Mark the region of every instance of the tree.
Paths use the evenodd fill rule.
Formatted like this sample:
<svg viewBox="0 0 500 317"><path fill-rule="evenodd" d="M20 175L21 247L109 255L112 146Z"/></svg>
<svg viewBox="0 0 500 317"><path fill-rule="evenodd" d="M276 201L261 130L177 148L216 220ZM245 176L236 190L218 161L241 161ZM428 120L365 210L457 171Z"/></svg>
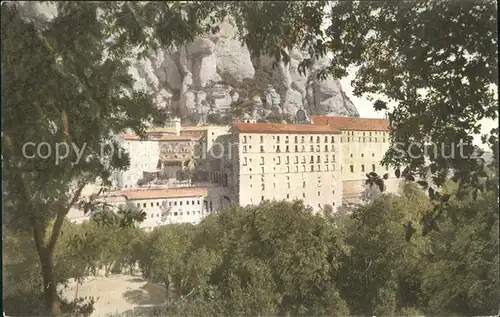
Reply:
<svg viewBox="0 0 500 317"><path fill-rule="evenodd" d="M482 169L480 161L469 159L473 152L472 135L480 131L480 120L487 118L494 119L498 117L496 92L498 84L496 51L497 39L495 35L496 2L486 0L463 3L452 3L441 1L404 2L397 5L387 2L340 2L332 7L331 24L327 32L328 39L324 44L333 55L331 66L322 73L344 75L348 66L354 65L359 67L353 82L355 95L381 95L383 100L374 101L375 110L386 110L391 124L391 141L394 146L386 155L382 163L408 167L407 175L424 177L430 174L435 185L442 186L451 170L461 184L474 184L474 174ZM463 155L459 155L461 139L467 144L463 144ZM394 104L393 109L387 110L387 101ZM453 157L446 157L455 150ZM471 25L464 21L474 21ZM499 132L491 131L494 136ZM430 162L425 162L425 155Z"/></svg>
<svg viewBox="0 0 500 317"><path fill-rule="evenodd" d="M2 81L2 99L3 155L5 212L16 216L7 219L22 229L32 231L41 265L47 309L58 315L60 311L54 276L53 252L58 240L64 219L70 209L79 204L86 211L91 210L91 201L81 202L81 195L85 186L99 180L103 186L110 186L110 175L115 171L127 168L129 159L126 154L118 155L120 147L113 139L113 134L131 128L142 137L149 124L161 124L166 118L146 94L132 89L133 80L127 72L131 60L135 59L134 47L139 47L139 55L157 44L166 46L181 43L204 31L197 22L206 18L209 11L183 18L184 11L203 9L206 4L166 4L152 3L146 4L93 2L89 3L57 2L57 18L41 24L20 14L17 4L2 4L2 72L10 81ZM34 144L35 148L44 142L48 143L51 153L48 157L32 156L34 150L24 152L26 145ZM146 37L147 26L138 21L137 11L142 14L143 22L155 24L154 37ZM48 223L53 220L55 224L49 228Z"/></svg>
<svg viewBox="0 0 500 317"><path fill-rule="evenodd" d="M401 197L393 195L384 195L370 203L358 207L350 214L343 215L341 219L336 220L339 238L345 243L342 254L339 260L341 266L337 281L341 296L347 301L350 311L356 315L401 315L401 309L416 308L421 307L419 286L420 280L419 268L421 253L425 243L423 237L415 237L408 242L405 238L405 228L402 224L411 223L416 223L432 206L429 200L421 189L413 184L406 186L404 193Z"/></svg>
<svg viewBox="0 0 500 317"><path fill-rule="evenodd" d="M210 284L216 286L216 293L225 303L222 308L224 316L230 312L245 316L256 315L345 315L347 311L345 304L339 296L333 279L336 274L336 242L331 240L332 229L321 216L313 214L299 201L291 203L287 202L266 203L256 206L243 208L234 206L223 210L216 218L208 218L201 226L201 235L198 239L209 249L216 248L221 259L211 276Z"/></svg>
<svg viewBox="0 0 500 317"><path fill-rule="evenodd" d="M430 235L431 239L431 252L427 256L428 263L423 275L422 289L429 297L428 309L430 314L463 315L469 316L490 315L497 313L499 309L498 294L500 288L499 277L498 230L499 226L497 196L495 192L489 190L474 200L470 197L461 201L453 200L447 210L449 217L440 222L440 232L433 231Z"/></svg>

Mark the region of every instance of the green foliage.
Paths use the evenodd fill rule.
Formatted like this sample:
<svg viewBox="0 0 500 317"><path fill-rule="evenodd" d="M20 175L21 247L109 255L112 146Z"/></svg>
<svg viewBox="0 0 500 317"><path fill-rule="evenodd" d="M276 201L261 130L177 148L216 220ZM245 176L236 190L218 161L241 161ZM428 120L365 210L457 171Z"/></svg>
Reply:
<svg viewBox="0 0 500 317"><path fill-rule="evenodd" d="M460 183L475 185L474 174L482 170L482 163L470 158L474 150L472 143L473 135L480 132L480 120L487 118L494 119L498 118L497 97L498 76L497 59L497 39L495 32L497 10L495 1L472 1L465 3L429 0L428 1L392 3L383 1L373 2L340 2L332 7L331 24L327 32L326 48L333 56L331 65L322 74L344 74L348 66L360 66L353 82L355 95L371 96L378 94L385 100L394 103L394 108L387 110L391 125L391 141L395 146L385 154L384 163L396 166L409 166L408 178L430 174L434 185L442 186L451 170ZM436 145L437 155L429 151L429 165L424 159L423 151L431 149ZM386 109L385 101L377 100L375 104L376 109ZM407 152L411 143L414 157L407 155L401 156L402 151ZM494 144L498 136L498 129L490 132ZM466 143L463 147L463 155L459 155L461 139ZM456 154L447 159L451 151Z"/></svg>
<svg viewBox="0 0 500 317"><path fill-rule="evenodd" d="M423 289L430 297L429 310L432 314L438 314L442 315L459 313L465 315L492 315L497 313L499 308L498 303L499 277L498 230L499 226L497 198L494 192L488 192L475 200L459 201L452 202L448 212L450 216L440 224L440 232L431 232L431 252L428 257L428 267L425 271Z"/></svg>

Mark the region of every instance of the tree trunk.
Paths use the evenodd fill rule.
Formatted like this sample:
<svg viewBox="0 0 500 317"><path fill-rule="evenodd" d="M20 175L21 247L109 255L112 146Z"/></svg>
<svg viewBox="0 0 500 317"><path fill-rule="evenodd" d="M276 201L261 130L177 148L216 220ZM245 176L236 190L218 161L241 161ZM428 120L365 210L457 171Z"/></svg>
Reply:
<svg viewBox="0 0 500 317"><path fill-rule="evenodd" d="M43 289L46 306L51 315L56 316L61 314L60 305L58 296L57 291L57 287L54 276L53 267L53 256L52 251L46 248L41 248L38 252L41 264L42 273L43 279Z"/></svg>

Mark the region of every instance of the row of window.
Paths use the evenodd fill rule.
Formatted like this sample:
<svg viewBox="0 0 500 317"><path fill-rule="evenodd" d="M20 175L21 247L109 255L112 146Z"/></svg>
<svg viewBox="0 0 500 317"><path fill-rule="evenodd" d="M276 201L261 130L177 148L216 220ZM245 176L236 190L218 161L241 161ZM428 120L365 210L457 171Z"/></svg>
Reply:
<svg viewBox="0 0 500 317"><path fill-rule="evenodd" d="M315 156L311 154L309 161L310 164L317 163L321 163L322 160L320 155ZM278 156L274 158L273 159L273 163L276 165L281 165L281 158L282 157ZM243 157L243 161L242 165L247 166L249 161L250 162L253 160L246 158L248 157ZM324 163L329 163L330 161L330 156L325 154L324 159ZM290 164L290 157L286 155L285 159L285 163L283 163L287 165ZM259 165L265 165L265 161L264 157L260 157ZM299 164L299 157L295 155L294 160L294 164ZM301 163L304 164L306 163L306 157L302 155ZM335 155L331 155L331 162L334 163L335 161Z"/></svg>
<svg viewBox="0 0 500 317"><path fill-rule="evenodd" d="M261 190L264 191L265 189L265 184L263 183L261 183ZM322 183L321 184L321 180L318 180L317 187L321 187ZM290 182L287 182L286 188L287 187L289 190L291 187ZM303 181L302 188L306 188L306 183L307 182ZM273 188L276 188L276 183L273 183ZM250 185L250 189L252 187L251 183ZM320 194L320 192L318 192L318 197Z"/></svg>
<svg viewBox="0 0 500 317"><path fill-rule="evenodd" d="M355 172L354 165L350 165L350 172L353 173ZM363 163L361 166L361 172L365 172L365 166ZM376 170L376 165L374 164L372 164L372 172L375 172ZM388 171L388 166L385 167L386 171Z"/></svg>
<svg viewBox="0 0 500 317"><path fill-rule="evenodd" d="M361 157L363 158L364 157L364 153L361 153ZM350 157L351 158L353 158L353 154L351 152ZM375 157L375 153L371 153L373 154L370 156Z"/></svg>
<svg viewBox="0 0 500 317"><path fill-rule="evenodd" d="M321 147L319 144L315 147L314 145L310 145L309 150L309 152L321 152ZM295 144L294 148L294 152L302 152L306 152L306 149L304 145L301 146L300 151L299 150L299 146ZM324 145L324 152L335 151L333 144L330 148L328 145ZM282 152L280 146L281 145L273 145L273 151L280 153ZM242 151L244 153L248 153L247 149L251 151L251 145L247 146L243 144ZM260 145L260 152L262 153L266 153L264 145ZM289 153L290 151L290 147L286 144L284 151Z"/></svg>
<svg viewBox="0 0 500 317"><path fill-rule="evenodd" d="M368 139L365 137L358 137L358 142L361 143L371 143L372 141L376 143L379 142L377 137L373 137L375 138L370 137ZM355 142L355 137L347 137L347 142ZM382 143L386 143L386 138L382 138ZM344 140L341 136L341 143L345 141Z"/></svg>
<svg viewBox="0 0 500 317"><path fill-rule="evenodd" d="M388 135L386 134L387 132L378 131L374 131L374 132L368 132L370 137L371 135L372 137L372 133L375 135L380 135L384 136ZM355 132L353 131L346 131L347 135L354 136L355 134ZM367 132L362 132L363 137L364 136L365 136ZM356 134L360 134L361 132L356 132Z"/></svg>
<svg viewBox="0 0 500 317"><path fill-rule="evenodd" d="M193 215L197 215L195 214L201 215L202 213L199 209L198 211L187 211L186 214L188 216ZM162 214L158 213L154 214L154 213L150 215L149 218L162 218ZM183 216L183 212L173 212L172 215L175 216ZM208 212L203 212L203 213L207 213ZM146 214L146 218L148 218L147 216Z"/></svg>
<svg viewBox="0 0 500 317"><path fill-rule="evenodd" d="M302 193L302 198L306 198L306 193ZM290 199L290 194L286 194L286 199ZM265 196L261 196L261 201L264 201L265 200ZM318 196L321 196L321 192L319 190L317 193ZM333 206L335 206L335 203L333 203ZM334 190L333 193L334 194L335 194ZM320 206L320 204L317 205ZM252 202L252 199L251 200Z"/></svg>
<svg viewBox="0 0 500 317"><path fill-rule="evenodd" d="M275 139L276 143L280 143L282 139L286 143L290 143L290 136L286 135L285 135L283 139L279 135L277 136L273 136L273 141ZM309 137L309 143L313 143L315 139L317 144L321 142L321 137L316 135L316 139L313 135ZM325 135L323 139L325 144L329 142L334 143L335 141L335 137L333 136L330 137ZM251 140L251 136L245 136L244 134L243 139L243 143L247 143ZM300 136L300 143L305 143L306 137L304 136ZM294 143L299 143L299 136L294 136ZM262 134L260 137L260 143L264 143L264 137Z"/></svg>
<svg viewBox="0 0 500 317"><path fill-rule="evenodd" d="M290 173L294 170L295 174L296 173L301 172L306 172L306 165L302 165L302 166L301 170L298 165L295 165L294 169L292 169L290 166L286 166L286 173ZM309 171L312 172L321 172L322 170L321 165L317 164L319 165L310 165ZM335 164L332 164L330 170L330 165L326 164L325 163L325 167L324 171L335 171ZM265 171L264 166L261 166L261 174L265 174ZM276 172L276 167L273 167L273 172ZM249 168L249 172L252 172L252 168Z"/></svg>
<svg viewBox="0 0 500 317"><path fill-rule="evenodd" d="M185 203L187 205L200 205L200 200L186 200ZM177 206L177 205L181 206L183 205L183 201L173 201L175 202L169 201L168 204L168 206ZM142 207L145 208L147 207L147 203L142 203ZM154 207L155 205L152 201L150 204L150 207ZM141 203L136 203L137 207L139 208L141 207ZM160 202L156 202L156 206L158 207L160 206ZM166 204L167 202L168 201L163 201L163 204Z"/></svg>

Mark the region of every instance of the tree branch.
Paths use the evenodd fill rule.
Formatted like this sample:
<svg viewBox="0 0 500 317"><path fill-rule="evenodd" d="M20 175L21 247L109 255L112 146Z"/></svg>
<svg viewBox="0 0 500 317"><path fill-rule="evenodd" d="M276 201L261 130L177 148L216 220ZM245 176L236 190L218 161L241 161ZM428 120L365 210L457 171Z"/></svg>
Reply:
<svg viewBox="0 0 500 317"><path fill-rule="evenodd" d="M71 208L79 199L84 188L88 184L85 182L79 186L74 195L72 199L67 205L63 205L59 207L57 214L55 223L51 233L51 236L47 248L52 251L56 243L61 231L62 225L66 216Z"/></svg>

